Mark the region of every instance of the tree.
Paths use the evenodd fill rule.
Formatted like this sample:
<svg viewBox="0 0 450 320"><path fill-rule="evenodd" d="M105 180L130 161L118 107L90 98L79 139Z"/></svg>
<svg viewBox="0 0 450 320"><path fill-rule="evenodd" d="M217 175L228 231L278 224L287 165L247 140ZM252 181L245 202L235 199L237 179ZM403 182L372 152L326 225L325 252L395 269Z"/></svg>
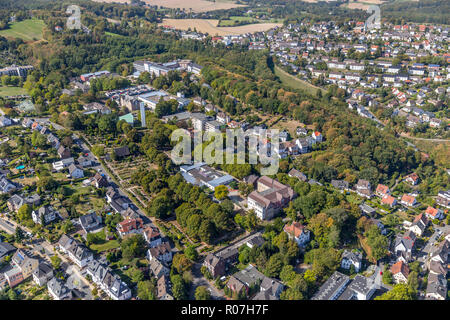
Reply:
<svg viewBox="0 0 450 320"><path fill-rule="evenodd" d="M411 271L408 277L408 282L407 282L409 287L416 291L417 291L418 287L419 287L418 274L416 271Z"/></svg>
<svg viewBox="0 0 450 320"><path fill-rule="evenodd" d="M367 243L370 247L372 252L372 257L377 261L380 259L384 258L388 253L389 240L383 235L381 233L380 229L375 225L374 225L370 227L369 231L365 234L367 238Z"/></svg>
<svg viewBox="0 0 450 320"><path fill-rule="evenodd" d="M62 260L61 259L58 255L55 255L50 258L51 262L52 265L55 270L58 270L60 268Z"/></svg>
<svg viewBox="0 0 450 320"><path fill-rule="evenodd" d="M389 270L385 270L383 273L382 278L383 283L390 285L393 283L393 278L392 274Z"/></svg>
<svg viewBox="0 0 450 320"><path fill-rule="evenodd" d="M144 238L141 234L137 234L129 237L122 241L121 245L122 253L123 258L129 261L133 259L134 258L140 257L144 257L145 255L146 250L147 246L146 242Z"/></svg>
<svg viewBox="0 0 450 320"><path fill-rule="evenodd" d="M19 243L21 243L24 238L24 234L22 229L18 226L15 231L15 241Z"/></svg>
<svg viewBox="0 0 450 320"><path fill-rule="evenodd" d="M156 196L151 202L148 208L148 212L150 216L154 216L154 217L163 219L170 215L171 208L172 210L171 204L172 200L165 196Z"/></svg>
<svg viewBox="0 0 450 320"><path fill-rule="evenodd" d="M187 271L191 269L192 265L192 262L187 258L185 254L178 253L174 255L172 263L173 268L180 274L182 274Z"/></svg>
<svg viewBox="0 0 450 320"><path fill-rule="evenodd" d="M148 280L146 281L139 281L137 285L137 293L138 297L142 300L155 300L156 298L156 288L153 282Z"/></svg>
<svg viewBox="0 0 450 320"><path fill-rule="evenodd" d="M171 276L172 288L172 292L175 299L179 300L183 300L187 299L187 294L185 284L181 275L176 274Z"/></svg>
<svg viewBox="0 0 450 320"><path fill-rule="evenodd" d="M17 216L20 222L24 222L30 220L32 217L32 209L30 205L29 204L25 204L21 206L18 211Z"/></svg>
<svg viewBox="0 0 450 320"><path fill-rule="evenodd" d="M279 277L280 272L282 271L283 265L283 259L282 254L278 253L271 256L266 266L264 274L268 277Z"/></svg>
<svg viewBox="0 0 450 320"><path fill-rule="evenodd" d="M144 279L144 275L142 271L140 269L136 268L132 268L131 272L130 270L131 276L131 281L135 283L138 283Z"/></svg>
<svg viewBox="0 0 450 320"><path fill-rule="evenodd" d="M225 199L228 196L229 192L228 188L224 185L220 185L216 187L214 191L214 195L216 199L221 200Z"/></svg>
<svg viewBox="0 0 450 320"><path fill-rule="evenodd" d="M185 251L185 254L187 258L194 261L197 260L198 256L198 253L194 246L188 246Z"/></svg>
<svg viewBox="0 0 450 320"><path fill-rule="evenodd" d="M204 286L200 286L196 288L195 293L195 299L198 300L210 300L211 296L211 294L208 289Z"/></svg>
<svg viewBox="0 0 450 320"><path fill-rule="evenodd" d="M412 289L409 285L405 284L396 284L393 288L393 289L387 292L380 296L376 297L375 296L375 300L415 300L416 298L416 294L414 289Z"/></svg>

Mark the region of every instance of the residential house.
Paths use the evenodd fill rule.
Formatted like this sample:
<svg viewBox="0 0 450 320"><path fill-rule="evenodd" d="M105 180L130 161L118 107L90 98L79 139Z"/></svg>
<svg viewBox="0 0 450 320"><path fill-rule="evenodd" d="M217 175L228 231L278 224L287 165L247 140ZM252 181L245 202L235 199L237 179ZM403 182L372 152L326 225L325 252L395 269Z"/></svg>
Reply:
<svg viewBox="0 0 450 320"><path fill-rule="evenodd" d="M435 219L442 220L444 217L443 211L439 209L434 208L430 206L429 205L425 212L426 217L430 219Z"/></svg>
<svg viewBox="0 0 450 320"><path fill-rule="evenodd" d="M365 197L370 199L372 196L371 185L369 181L363 179L359 179L357 184L355 186L356 191L359 196Z"/></svg>
<svg viewBox="0 0 450 320"><path fill-rule="evenodd" d="M404 194L401 199L401 201L400 201L402 205L409 206L411 207L416 205L417 203L416 198L410 195L406 194Z"/></svg>
<svg viewBox="0 0 450 320"><path fill-rule="evenodd" d="M439 191L437 196L436 199L436 204L445 208L450 209L450 190L446 190L448 191Z"/></svg>
<svg viewBox="0 0 450 320"><path fill-rule="evenodd" d="M157 281L157 298L160 300L174 300L173 296L170 293L170 283L167 275L162 275L164 276L159 277Z"/></svg>
<svg viewBox="0 0 450 320"><path fill-rule="evenodd" d="M156 259L163 262L168 263L172 261L172 250L170 245L168 242L164 242L159 245L155 247L149 248L147 252L148 259L151 260Z"/></svg>
<svg viewBox="0 0 450 320"><path fill-rule="evenodd" d="M55 300L64 300L71 299L72 297L72 292L66 285L63 281L58 279L54 277L49 281L47 283L47 287L50 294L53 298Z"/></svg>
<svg viewBox="0 0 450 320"><path fill-rule="evenodd" d="M279 281L268 277L264 277L260 285L260 292L264 292L271 296L276 297L274 298L279 299L281 293L284 289L284 285Z"/></svg>
<svg viewBox="0 0 450 320"><path fill-rule="evenodd" d="M126 219L121 222L117 224L117 230L120 236L123 237L130 234L142 234L143 232L143 226L144 224L142 219L141 218L138 218L134 219Z"/></svg>
<svg viewBox="0 0 450 320"><path fill-rule="evenodd" d="M170 268L163 262L156 259L153 259L149 261L149 268L154 277L158 278L158 279L163 276L169 276L170 272Z"/></svg>
<svg viewBox="0 0 450 320"><path fill-rule="evenodd" d="M43 221L45 225L55 220L57 216L57 212L53 207L49 205L45 205L36 210L32 210L32 218L35 224L42 224Z"/></svg>
<svg viewBox="0 0 450 320"><path fill-rule="evenodd" d="M364 203L362 204L360 204L359 207L361 210L362 214L368 216L368 217L372 217L376 216L376 210L373 208Z"/></svg>
<svg viewBox="0 0 450 320"><path fill-rule="evenodd" d="M331 183L332 186L338 189L342 192L348 190L349 188L349 183L347 181L343 180L332 180Z"/></svg>
<svg viewBox="0 0 450 320"><path fill-rule="evenodd" d="M422 235L426 228L429 222L429 221L426 216L422 213L415 217L415 218L412 223L408 228L408 229L418 236L422 236Z"/></svg>
<svg viewBox="0 0 450 320"><path fill-rule="evenodd" d="M218 277L220 277L224 275L226 270L225 262L221 257L217 257L215 254L211 253L204 259L203 266L205 266L211 274L214 279Z"/></svg>
<svg viewBox="0 0 450 320"><path fill-rule="evenodd" d="M87 214L79 217L79 222L83 230L87 233L97 229L101 226L102 220L101 216L97 216L96 212L92 212Z"/></svg>
<svg viewBox="0 0 450 320"><path fill-rule="evenodd" d="M393 207L397 204L397 199L390 195L387 195L383 197L381 201L383 205L384 204L387 205L392 208Z"/></svg>
<svg viewBox="0 0 450 320"><path fill-rule="evenodd" d="M6 242L0 242L0 265L4 260L4 259L16 250L16 247Z"/></svg>
<svg viewBox="0 0 450 320"><path fill-rule="evenodd" d="M52 163L53 169L57 171L60 171L69 166L75 162L73 157L68 158L64 159L63 159L59 161Z"/></svg>
<svg viewBox="0 0 450 320"><path fill-rule="evenodd" d="M93 178L92 179L92 184L97 188L107 188L109 185L108 179L104 175L97 172Z"/></svg>
<svg viewBox="0 0 450 320"><path fill-rule="evenodd" d="M93 163L92 159L88 156L82 155L78 157L77 161L79 165L79 166L84 167L88 167L92 165Z"/></svg>
<svg viewBox="0 0 450 320"><path fill-rule="evenodd" d="M116 300L127 300L131 298L131 291L127 285L122 281L118 275L113 274L109 267L101 263L96 260L92 260L89 264L86 270L87 274L91 276L93 282L103 290L111 299Z"/></svg>
<svg viewBox="0 0 450 320"><path fill-rule="evenodd" d="M71 154L70 149L63 147L65 146L61 146L57 149L57 153L61 160L62 159L66 159L71 157Z"/></svg>
<svg viewBox="0 0 450 320"><path fill-rule="evenodd" d="M7 205L10 211L15 212L16 212L25 204L27 204L31 206L31 207L39 205L40 203L41 198L38 194L34 194L26 197L16 194L15 194L11 196L11 198L7 201Z"/></svg>
<svg viewBox="0 0 450 320"><path fill-rule="evenodd" d="M244 292L248 295L249 287L256 285L261 284L265 277L262 273L257 270L254 266L250 264L249 266L242 270L232 275L227 283L227 287L234 293Z"/></svg>
<svg viewBox="0 0 450 320"><path fill-rule="evenodd" d="M4 177L3 177L1 178L0 179L0 194L10 193L11 192L16 190L17 188L17 186L12 182L8 179Z"/></svg>
<svg viewBox="0 0 450 320"><path fill-rule="evenodd" d="M84 245L79 243L73 239L71 240L69 245L65 247L65 253L67 253L71 261L73 261L79 268L83 268L89 264L93 259L93 253L89 250Z"/></svg>
<svg viewBox="0 0 450 320"><path fill-rule="evenodd" d="M441 274L436 274L430 273L428 276L426 292L425 297L426 300L446 300L447 296L447 280L445 276Z"/></svg>
<svg viewBox="0 0 450 320"><path fill-rule="evenodd" d="M18 249L14 254L11 259L11 263L18 268L19 268L22 273L23 277L23 279L27 279L30 275L31 276L35 269L37 268L39 263L38 260L30 257L22 249Z"/></svg>
<svg viewBox="0 0 450 320"><path fill-rule="evenodd" d="M39 265L33 273L33 280L37 285L42 286L46 284L49 280L53 278L53 270L51 266L49 264L45 263L39 263Z"/></svg>
<svg viewBox="0 0 450 320"><path fill-rule="evenodd" d="M11 288L12 288L24 281L25 279L22 272L21 273L21 269L16 266L13 267L13 268L4 273L5 280L6 280Z"/></svg>
<svg viewBox="0 0 450 320"><path fill-rule="evenodd" d="M292 224L286 224L283 229L291 240L295 240L298 245L298 246L302 247L303 246L310 241L310 231L305 228L301 223L297 222L293 222Z"/></svg>
<svg viewBox="0 0 450 320"><path fill-rule="evenodd" d="M390 190L388 186L380 184L379 183L376 189L376 193L380 198L384 198L385 196L390 194Z"/></svg>
<svg viewBox="0 0 450 320"><path fill-rule="evenodd" d="M419 178L417 174L416 173L413 173L409 174L409 175L405 177L405 181L411 184L412 185L416 185L418 184L420 179Z"/></svg>
<svg viewBox="0 0 450 320"><path fill-rule="evenodd" d="M412 255L414 248L416 237L416 236L413 232L409 231L404 234L405 235L400 235L396 237L394 247L394 252L400 262L401 261L408 262L412 260Z"/></svg>
<svg viewBox="0 0 450 320"><path fill-rule="evenodd" d="M288 176L297 178L302 181L307 181L307 176L303 173L293 168L288 172Z"/></svg>
<svg viewBox="0 0 450 320"><path fill-rule="evenodd" d="M246 245L251 249L254 247L258 247L262 246L265 242L264 238L260 235L257 235L247 240Z"/></svg>
<svg viewBox="0 0 450 320"><path fill-rule="evenodd" d="M409 272L410 272L409 268L406 263L402 261L398 261L392 266L390 270L392 274L394 282L397 283L407 283L408 279Z"/></svg>
<svg viewBox="0 0 450 320"><path fill-rule="evenodd" d="M355 272L359 273L358 272L361 270L362 264L362 254L363 253L346 250L343 253L341 263L341 268L349 270L353 265Z"/></svg>
<svg viewBox="0 0 450 320"><path fill-rule="evenodd" d="M160 235L158 228L148 227L144 230L143 234L145 239L150 247L155 247L161 245L162 241L161 233Z"/></svg>
<svg viewBox="0 0 450 320"><path fill-rule="evenodd" d="M72 179L79 179L84 177L84 173L82 168L79 166L72 163L68 168L69 173Z"/></svg>

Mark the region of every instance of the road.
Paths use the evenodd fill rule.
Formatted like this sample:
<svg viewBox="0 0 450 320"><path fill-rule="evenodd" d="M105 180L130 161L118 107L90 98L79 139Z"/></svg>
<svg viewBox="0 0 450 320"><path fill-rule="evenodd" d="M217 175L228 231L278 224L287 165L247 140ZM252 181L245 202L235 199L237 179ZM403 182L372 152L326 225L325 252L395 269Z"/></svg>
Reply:
<svg viewBox="0 0 450 320"><path fill-rule="evenodd" d="M11 225L12 224L8 221L0 218L0 229L11 235L15 234L16 227L15 224Z"/></svg>
<svg viewBox="0 0 450 320"><path fill-rule="evenodd" d="M444 139L426 138L422 138L409 136L409 135L405 133L401 133L400 136L407 138L409 138L415 140L425 141L436 142L450 142L450 139Z"/></svg>
<svg viewBox="0 0 450 320"><path fill-rule="evenodd" d="M196 288L200 286L204 286L209 290L211 294L211 298L215 300L224 300L224 293L218 289L205 278L201 272L201 269L202 263L198 262L193 265L192 269L192 273L193 279L192 284L190 288L189 297L190 301L195 299L195 292Z"/></svg>

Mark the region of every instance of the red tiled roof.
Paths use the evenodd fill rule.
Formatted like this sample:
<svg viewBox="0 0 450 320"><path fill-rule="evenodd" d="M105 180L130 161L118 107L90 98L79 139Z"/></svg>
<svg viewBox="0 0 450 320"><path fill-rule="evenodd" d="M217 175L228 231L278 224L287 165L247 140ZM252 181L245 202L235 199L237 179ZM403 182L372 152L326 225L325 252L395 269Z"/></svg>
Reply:
<svg viewBox="0 0 450 320"><path fill-rule="evenodd" d="M143 224L143 220L140 218L136 219L127 219L119 223L119 230L124 233L126 233L132 230L134 230L142 228Z"/></svg>
<svg viewBox="0 0 450 320"><path fill-rule="evenodd" d="M392 205L396 199L392 196L388 195L382 198L382 203L383 203L387 204Z"/></svg>
<svg viewBox="0 0 450 320"><path fill-rule="evenodd" d="M392 274L396 274L400 272L407 278L409 274L409 267L402 261L398 261L398 262L394 264L391 268L391 272Z"/></svg>
<svg viewBox="0 0 450 320"><path fill-rule="evenodd" d="M428 207L425 212L425 213L434 217L439 213L439 210L434 208L430 206L428 206Z"/></svg>
<svg viewBox="0 0 450 320"><path fill-rule="evenodd" d="M299 222L295 222L290 225L285 225L284 230L284 231L293 235L297 238L302 234L305 227L301 224Z"/></svg>
<svg viewBox="0 0 450 320"><path fill-rule="evenodd" d="M414 203L415 199L415 197L405 194L404 194L401 199L401 201L411 204Z"/></svg>
<svg viewBox="0 0 450 320"><path fill-rule="evenodd" d="M388 193L389 189L389 187L385 185L379 184L378 185L376 189L376 192L383 194L384 194Z"/></svg>

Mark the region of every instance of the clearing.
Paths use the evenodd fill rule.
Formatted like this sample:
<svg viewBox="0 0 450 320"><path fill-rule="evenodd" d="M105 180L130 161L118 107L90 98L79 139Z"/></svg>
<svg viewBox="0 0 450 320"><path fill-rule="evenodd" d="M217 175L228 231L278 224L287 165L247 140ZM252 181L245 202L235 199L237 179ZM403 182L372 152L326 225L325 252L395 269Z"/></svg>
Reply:
<svg viewBox="0 0 450 320"><path fill-rule="evenodd" d="M279 77L282 83L294 89L299 89L304 90L311 94L316 94L317 90L319 89L323 91L326 91L324 90L296 77L288 73L277 66L274 67L275 75Z"/></svg>
<svg viewBox="0 0 450 320"><path fill-rule="evenodd" d="M1 97L10 96L22 95L26 95L27 93L26 89L19 87L0 86L0 95Z"/></svg>
<svg viewBox="0 0 450 320"><path fill-rule="evenodd" d="M189 28L192 30L196 29L198 32L207 33L213 36L238 35L247 33L251 33L264 31L283 25L279 23L261 23L251 24L233 27L217 27L219 20L213 19L164 19L160 25L173 27L173 28L181 30L188 30Z"/></svg>
<svg viewBox="0 0 450 320"><path fill-rule="evenodd" d="M19 38L25 41L35 41L43 39L43 31L45 24L43 20L34 19L22 20L24 21L16 22L11 24L8 29L2 30L0 32L0 36L12 38Z"/></svg>

